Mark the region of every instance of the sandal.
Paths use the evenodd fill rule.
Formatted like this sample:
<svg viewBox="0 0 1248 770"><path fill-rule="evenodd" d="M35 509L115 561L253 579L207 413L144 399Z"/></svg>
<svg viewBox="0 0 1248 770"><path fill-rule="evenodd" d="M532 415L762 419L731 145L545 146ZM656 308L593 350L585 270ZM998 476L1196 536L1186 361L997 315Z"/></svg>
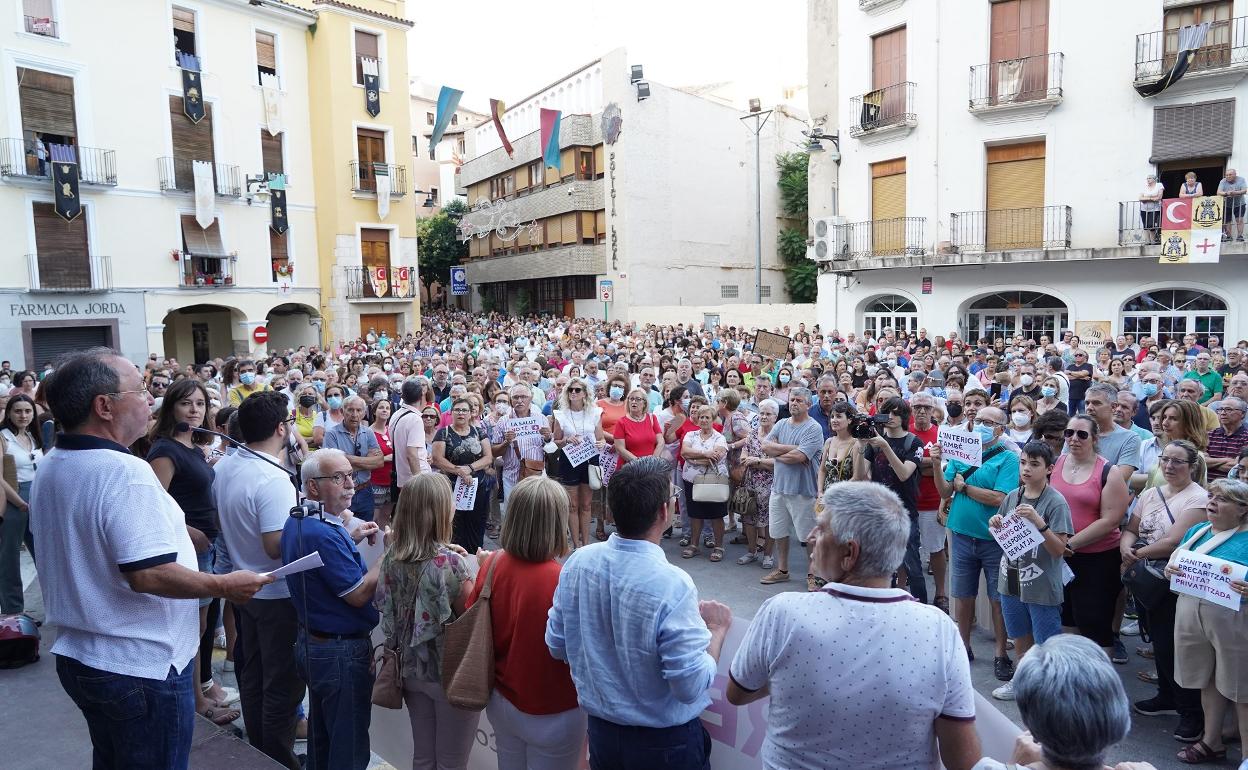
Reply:
<svg viewBox="0 0 1248 770"><path fill-rule="evenodd" d="M1184 764L1201 764L1221 761L1226 758L1227 752L1225 748L1214 750L1202 740L1184 747L1176 756Z"/></svg>
<svg viewBox="0 0 1248 770"><path fill-rule="evenodd" d="M1136 648L1136 654L1145 659L1154 659L1155 654L1151 646L1147 647L1141 646Z"/></svg>
<svg viewBox="0 0 1248 770"><path fill-rule="evenodd" d="M1159 676L1155 671L1145 670L1139 670L1137 673L1137 678L1142 681L1151 684L1155 684L1159 681Z"/></svg>
<svg viewBox="0 0 1248 770"><path fill-rule="evenodd" d="M936 596L933 601L933 605L944 612L946 615L950 614L950 607L949 598L946 596Z"/></svg>
<svg viewBox="0 0 1248 770"><path fill-rule="evenodd" d="M710 562L721 562L724 556L724 549L721 547L713 547L710 554L709 559Z"/></svg>
<svg viewBox="0 0 1248 770"><path fill-rule="evenodd" d="M204 710L201 715L214 723L215 725L223 727L228 725L241 717L241 712L235 709L222 709L209 707Z"/></svg>
<svg viewBox="0 0 1248 770"><path fill-rule="evenodd" d="M687 535L681 537L678 542L679 546L683 548L687 548L691 543L691 538Z"/></svg>
<svg viewBox="0 0 1248 770"><path fill-rule="evenodd" d="M701 553L697 547L687 547L682 550L681 554L682 558L687 559L693 558Z"/></svg>

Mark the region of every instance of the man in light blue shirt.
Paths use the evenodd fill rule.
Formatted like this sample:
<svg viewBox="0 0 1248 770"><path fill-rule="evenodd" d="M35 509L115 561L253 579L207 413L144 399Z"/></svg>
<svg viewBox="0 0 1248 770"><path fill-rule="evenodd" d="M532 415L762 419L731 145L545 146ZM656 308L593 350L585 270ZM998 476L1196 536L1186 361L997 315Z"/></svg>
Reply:
<svg viewBox="0 0 1248 770"><path fill-rule="evenodd" d="M710 739L698 716L711 702L709 691L716 673L721 647L732 620L729 607L714 601L699 601L692 579L682 570L669 564L659 544L675 513L671 466L660 458L641 458L620 468L607 491L618 530L604 543L596 543L577 550L564 565L549 613L545 639L553 658L568 661L581 706L589 716L590 767L594 770L702 770L709 767Z"/></svg>

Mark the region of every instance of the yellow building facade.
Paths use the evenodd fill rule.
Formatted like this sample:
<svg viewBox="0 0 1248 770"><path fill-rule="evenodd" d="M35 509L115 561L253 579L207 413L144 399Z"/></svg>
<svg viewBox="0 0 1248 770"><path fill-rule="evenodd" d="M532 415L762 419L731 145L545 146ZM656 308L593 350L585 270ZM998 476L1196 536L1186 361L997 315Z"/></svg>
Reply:
<svg viewBox="0 0 1248 770"><path fill-rule="evenodd" d="M316 232L324 343L330 344L385 330L393 337L420 328L417 258L416 204L424 199L411 185L403 159L410 156L411 128L408 88L407 32L411 29L402 0L298 0L294 3L317 13L317 22L308 31L308 70L313 170L315 177Z"/></svg>

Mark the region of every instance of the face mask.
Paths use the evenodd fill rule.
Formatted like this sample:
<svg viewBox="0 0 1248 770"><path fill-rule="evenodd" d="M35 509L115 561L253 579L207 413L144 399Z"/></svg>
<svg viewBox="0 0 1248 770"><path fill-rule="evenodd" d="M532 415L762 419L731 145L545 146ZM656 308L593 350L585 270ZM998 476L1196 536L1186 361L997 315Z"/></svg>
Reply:
<svg viewBox="0 0 1248 770"><path fill-rule="evenodd" d="M1020 378L1020 382L1023 387L1028 387L1033 384L1034 380L1033 376L1028 374L1023 374Z"/></svg>
<svg viewBox="0 0 1248 770"><path fill-rule="evenodd" d="M781 374L778 379L782 385L790 383L791 377L785 374Z"/></svg>
<svg viewBox="0 0 1248 770"><path fill-rule="evenodd" d="M1144 383L1142 386L1142 392L1147 397L1151 397L1157 394L1158 390L1158 386L1154 383Z"/></svg>
<svg viewBox="0 0 1248 770"><path fill-rule="evenodd" d="M343 404L343 398L338 396L334 396L327 399L328 406L332 409L340 409Z"/></svg>
<svg viewBox="0 0 1248 770"><path fill-rule="evenodd" d="M326 381L314 381L313 384L314 388L319 392L323 393L326 389Z"/></svg>
<svg viewBox="0 0 1248 770"><path fill-rule="evenodd" d="M682 411L687 412L691 402L691 398L681 398L681 405Z"/></svg>
<svg viewBox="0 0 1248 770"><path fill-rule="evenodd" d="M499 403L495 404L495 410L498 415L502 416L507 414L509 410L509 405L505 403Z"/></svg>
<svg viewBox="0 0 1248 770"><path fill-rule="evenodd" d="M963 413L963 408L961 404L957 402L952 402L947 405L947 412L949 417L955 419L960 418Z"/></svg>
<svg viewBox="0 0 1248 770"><path fill-rule="evenodd" d="M985 445L991 442L995 438L994 433L994 429L987 426L981 426L975 426L976 433L980 436L982 441Z"/></svg>
<svg viewBox="0 0 1248 770"><path fill-rule="evenodd" d="M393 370L393 365L389 363L385 363L384 365L383 363L383 369L388 372L389 371Z"/></svg>
<svg viewBox="0 0 1248 770"><path fill-rule="evenodd" d="M1016 412L1011 415L1012 422L1017 428L1022 428L1028 424L1030 420L1028 413Z"/></svg>
<svg viewBox="0 0 1248 770"><path fill-rule="evenodd" d="M317 404L317 397L310 395L304 395L299 398L299 405L305 408L311 408Z"/></svg>
<svg viewBox="0 0 1248 770"><path fill-rule="evenodd" d="M256 377L254 373L248 372L240 374L240 382L244 385L250 386L250 385L254 384Z"/></svg>
<svg viewBox="0 0 1248 770"><path fill-rule="evenodd" d="M374 393L374 399L389 399L389 392L385 390L379 390Z"/></svg>
<svg viewBox="0 0 1248 770"><path fill-rule="evenodd" d="M609 389L609 394L612 399L618 400L622 398L624 394L623 388L616 386L614 386Z"/></svg>
<svg viewBox="0 0 1248 770"><path fill-rule="evenodd" d="M1051 398L1056 395L1056 389L1050 386L1046 386L1041 388L1041 393L1043 397L1047 398Z"/></svg>

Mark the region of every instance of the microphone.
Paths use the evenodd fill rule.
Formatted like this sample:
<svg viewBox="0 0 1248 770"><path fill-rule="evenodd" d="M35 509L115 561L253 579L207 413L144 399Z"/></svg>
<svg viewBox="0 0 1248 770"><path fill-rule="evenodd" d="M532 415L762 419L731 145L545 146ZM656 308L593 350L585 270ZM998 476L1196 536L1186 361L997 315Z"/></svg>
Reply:
<svg viewBox="0 0 1248 770"><path fill-rule="evenodd" d="M202 428L194 427L185 422L179 422L174 427L175 432L182 433L187 431L216 436L227 442L232 446L257 458L281 470L291 478L295 478L296 474L270 458L256 452L241 442L236 440L227 434Z"/></svg>

